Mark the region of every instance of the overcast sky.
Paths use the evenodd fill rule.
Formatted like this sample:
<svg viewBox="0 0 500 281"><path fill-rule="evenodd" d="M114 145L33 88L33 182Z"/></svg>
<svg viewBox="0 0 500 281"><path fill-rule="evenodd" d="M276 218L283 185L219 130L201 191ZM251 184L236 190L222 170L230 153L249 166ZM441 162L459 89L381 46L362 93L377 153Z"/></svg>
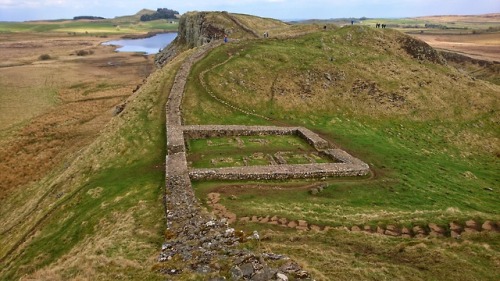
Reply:
<svg viewBox="0 0 500 281"><path fill-rule="evenodd" d="M98 16L109 18L125 15L131 15L144 8L155 9L160 7L173 9L182 13L195 10L202 11L226 11L238 13L242 13L287 20L294 19L324 19L344 17L408 17L430 15L471 14L500 13L500 0L104 0L0 0L0 21L15 21L70 18L83 15Z"/></svg>

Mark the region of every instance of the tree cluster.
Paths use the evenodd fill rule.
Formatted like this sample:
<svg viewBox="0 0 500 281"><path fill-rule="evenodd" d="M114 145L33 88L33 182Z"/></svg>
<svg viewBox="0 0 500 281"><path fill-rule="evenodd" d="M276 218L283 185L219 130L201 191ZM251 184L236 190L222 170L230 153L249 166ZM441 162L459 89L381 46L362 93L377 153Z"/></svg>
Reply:
<svg viewBox="0 0 500 281"><path fill-rule="evenodd" d="M427 24L426 22L425 27L425 28L429 28L444 29L448 29L448 27L444 25L438 24Z"/></svg>
<svg viewBox="0 0 500 281"><path fill-rule="evenodd" d="M72 19L75 20L101 20L106 18L94 16L76 16Z"/></svg>
<svg viewBox="0 0 500 281"><path fill-rule="evenodd" d="M180 13L177 11L166 8L158 8L156 12L152 14L146 14L141 16L140 19L142 21L149 21L161 19L173 19Z"/></svg>

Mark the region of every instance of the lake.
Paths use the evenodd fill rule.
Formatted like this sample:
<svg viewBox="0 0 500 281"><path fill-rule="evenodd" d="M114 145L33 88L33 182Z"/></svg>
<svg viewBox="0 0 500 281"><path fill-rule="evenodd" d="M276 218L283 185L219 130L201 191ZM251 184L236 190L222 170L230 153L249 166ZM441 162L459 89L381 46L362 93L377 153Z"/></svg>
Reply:
<svg viewBox="0 0 500 281"><path fill-rule="evenodd" d="M178 33L161 33L148 38L134 39L125 39L110 41L102 43L102 45L108 45L119 46L115 51L122 52L139 52L144 53L149 55L158 53L160 49L162 49L172 42L176 37Z"/></svg>

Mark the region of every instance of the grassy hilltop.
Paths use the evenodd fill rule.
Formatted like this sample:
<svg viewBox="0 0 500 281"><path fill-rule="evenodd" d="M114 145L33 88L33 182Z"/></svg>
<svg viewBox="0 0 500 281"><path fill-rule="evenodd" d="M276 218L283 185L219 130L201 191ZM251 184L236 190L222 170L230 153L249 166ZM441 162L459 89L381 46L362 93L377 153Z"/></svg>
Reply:
<svg viewBox="0 0 500 281"><path fill-rule="evenodd" d="M326 31L319 31L294 38L235 42L216 49L194 68L192 82L188 85L184 106L185 121L189 124L271 124L304 126L319 132L341 147L370 164L375 176L368 180L337 180L329 182L325 192L312 196L300 186L307 186L311 181L291 184L275 183L223 183L201 182L194 185L201 199L211 192L221 192L224 206L239 217L272 216L306 220L319 225L358 226L397 225L401 227L427 226L430 222L445 226L453 221L462 223L472 218L481 221L499 219L498 194L498 105L499 87L473 78L447 65L432 48L399 32L359 26L349 26ZM355 234L333 233L322 235L290 233L275 227L268 231L270 241L263 247L287 253L316 269L325 280L355 276L363 279L413 275L415 279L455 279L465 273L489 280L499 272L491 269L498 257L497 235L471 238L491 246L487 251L467 246L469 242L392 240ZM273 119L269 121L232 110L209 96L207 90L230 104ZM474 262L466 260L470 250L479 258ZM332 259L338 261L342 266L326 266ZM258 225L244 224L239 226L250 230ZM299 242L286 243L290 235ZM462 273L452 273L459 263Z"/></svg>
<svg viewBox="0 0 500 281"><path fill-rule="evenodd" d="M230 22L235 34L241 35L211 52L193 68L188 77L182 115L186 124L223 124L304 126L369 164L373 172L370 177L358 179L328 179L281 182L194 182L198 198L209 210L213 207L206 203L208 192L220 193L220 203L238 217L277 216L333 228L327 232L300 231L275 225L237 221L233 226L248 233L258 229L261 236L260 244L250 245L253 250L286 254L314 275L315 280L494 280L499 276L500 240L497 232L464 233L460 239L448 237L404 238L343 230L355 227L421 227L428 230L431 223L441 226L448 236L450 221L461 225L471 219L480 225L486 221L500 222L498 160L500 154L498 125L500 86L473 77L452 67L432 48L395 30L378 30L365 26L328 27L325 31L322 25L288 25L250 16L230 14L237 22L215 13L208 16L218 24ZM0 202L0 280L165 280L165 276L153 270L165 233L165 217L162 199L165 182L165 104L176 73L182 62L192 51L187 50L149 76L143 86L129 98L125 111L111 119L89 145L65 157L42 179L12 189ZM191 142L193 161L204 156L204 149L229 158L243 150L233 147L234 139L215 139L216 149L205 142ZM293 140L268 137L257 141L270 143L269 151L286 150ZM312 195L308 188L319 183L327 185L323 192ZM217 98L256 115L248 115L220 103L209 92ZM203 280L203 276L184 274L178 280ZM259 35L268 30L271 38L264 39L249 35L248 29ZM254 146L248 151L255 153L256 140L243 139Z"/></svg>

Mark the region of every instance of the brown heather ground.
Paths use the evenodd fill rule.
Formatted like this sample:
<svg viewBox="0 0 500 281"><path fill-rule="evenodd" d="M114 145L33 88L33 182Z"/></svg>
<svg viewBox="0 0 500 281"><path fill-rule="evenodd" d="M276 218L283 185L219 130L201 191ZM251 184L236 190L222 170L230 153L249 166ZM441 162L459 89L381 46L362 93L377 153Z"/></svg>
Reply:
<svg viewBox="0 0 500 281"><path fill-rule="evenodd" d="M458 34L426 34L412 35L412 36L424 41L436 49L442 49L447 50L469 56L473 58L500 62L500 33L496 32L497 33L469 34L460 35Z"/></svg>
<svg viewBox="0 0 500 281"><path fill-rule="evenodd" d="M0 189L0 198L4 197L9 190L26 183L37 181L71 154L89 144L113 115L113 108L131 95L133 90L152 70L152 59L140 55L115 53L113 47L99 45L110 38L70 36L55 34L43 34L9 33L0 35ZM87 56L76 56L78 50L84 50L94 53ZM52 58L48 60L39 60L41 54L47 54Z"/></svg>

